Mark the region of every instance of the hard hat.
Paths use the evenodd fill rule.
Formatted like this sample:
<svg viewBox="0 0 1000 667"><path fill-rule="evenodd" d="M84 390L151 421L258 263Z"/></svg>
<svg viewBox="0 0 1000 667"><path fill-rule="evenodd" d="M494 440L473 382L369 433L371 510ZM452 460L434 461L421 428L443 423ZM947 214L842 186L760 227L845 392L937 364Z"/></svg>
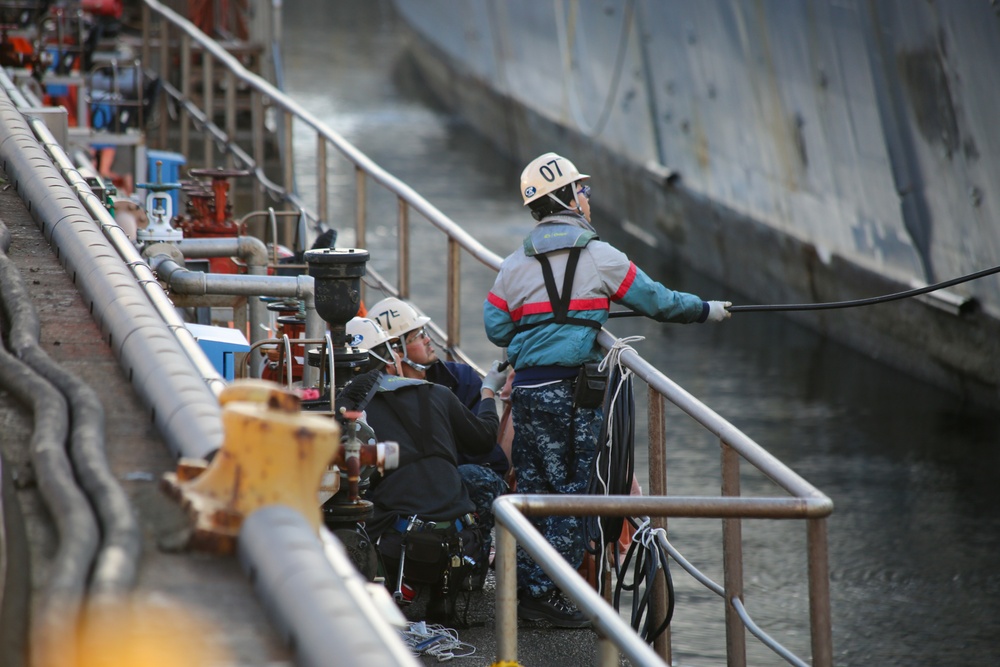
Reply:
<svg viewBox="0 0 1000 667"><path fill-rule="evenodd" d="M368 316L377 321L391 337L402 339L409 332L421 328L430 321L429 317L420 315L413 306L395 297L387 297L368 308Z"/></svg>
<svg viewBox="0 0 1000 667"><path fill-rule="evenodd" d="M355 317L347 322L345 329L348 336L354 339L350 341L352 347L357 347L369 350L375 349L380 345L387 343L393 338L375 321L371 319L362 317Z"/></svg>
<svg viewBox="0 0 1000 667"><path fill-rule="evenodd" d="M555 153L550 152L537 157L528 164L523 171L520 178L520 191L525 205L576 181L588 179L589 175L581 174L571 161Z"/></svg>

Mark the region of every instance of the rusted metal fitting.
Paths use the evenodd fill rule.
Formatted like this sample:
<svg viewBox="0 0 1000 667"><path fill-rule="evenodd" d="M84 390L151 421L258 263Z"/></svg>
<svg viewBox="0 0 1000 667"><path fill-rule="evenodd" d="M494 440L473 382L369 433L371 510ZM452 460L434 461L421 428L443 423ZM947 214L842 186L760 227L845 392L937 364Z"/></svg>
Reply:
<svg viewBox="0 0 1000 667"><path fill-rule="evenodd" d="M225 441L219 451L202 472L191 461L181 461L176 472L164 474L162 485L167 493L182 503L195 521L189 546L221 553L232 553L243 519L253 511L266 505L283 504L300 511L318 533L322 520L318 497L322 477L338 455L340 447L340 427L336 420L301 412L299 396L275 383L259 380L243 380L232 384L220 394Z"/></svg>

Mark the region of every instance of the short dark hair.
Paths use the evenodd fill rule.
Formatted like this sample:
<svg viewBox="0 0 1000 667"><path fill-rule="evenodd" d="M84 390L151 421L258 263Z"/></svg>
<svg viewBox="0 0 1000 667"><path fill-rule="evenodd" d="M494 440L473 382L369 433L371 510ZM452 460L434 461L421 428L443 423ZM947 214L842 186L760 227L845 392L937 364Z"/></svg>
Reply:
<svg viewBox="0 0 1000 667"><path fill-rule="evenodd" d="M562 212L568 210L547 196L543 196L529 203L528 206L534 219L539 221L547 216ZM574 190L576 183L575 182L566 185L550 193L568 206L572 206L574 202Z"/></svg>

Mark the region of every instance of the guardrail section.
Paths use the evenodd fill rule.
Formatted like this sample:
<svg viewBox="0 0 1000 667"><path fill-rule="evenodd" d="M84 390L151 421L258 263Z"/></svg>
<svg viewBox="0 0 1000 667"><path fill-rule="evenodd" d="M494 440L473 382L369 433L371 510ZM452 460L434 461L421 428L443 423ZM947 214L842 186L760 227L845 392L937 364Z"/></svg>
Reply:
<svg viewBox="0 0 1000 667"><path fill-rule="evenodd" d="M806 664L780 647L752 622L743 606L742 520L747 519L795 519L807 521L811 645L813 665L832 665L832 651L826 519L833 509L831 501L734 426L663 375L631 349L621 355L621 362L648 385L649 496L636 498L598 497L510 496L497 501L499 575L497 623L501 659L516 659L516 605L512 572L515 537L594 620L599 630L617 643L635 664L660 664L656 654L669 660L669 638L659 638L651 650L601 602L565 564L552 560L553 553L523 517L546 513L625 515L650 514L654 527L665 528L667 516L722 520L724 584L719 586L687 564L698 580L725 598L728 663L746 665L746 628L792 664ZM482 265L498 270L502 260L409 186L400 181L266 80L244 68L238 59L177 14L155 0L143 0L143 62L146 69L156 65L166 91L179 108L181 151L187 153L191 127L204 133L204 166L213 166L216 146L227 159L253 171L260 182L256 207L263 210L263 193L291 208L300 230L323 223L328 211L328 152L331 147L353 166L356 246L366 248L368 184L373 182L395 195L397 203L397 281L393 285L369 268L365 282L401 299L410 298L410 212L416 211L448 238L448 255L443 267L447 295L446 328L430 323L429 330L450 357L475 365L460 349L460 264L464 252ZM722 445L721 498L666 496L664 405L668 400L717 437ZM295 193L292 126L311 130L315 140L317 216ZM785 498L752 498L740 496L740 461L746 461L790 495ZM265 118L270 112L276 117L281 151L280 183L269 181L263 170ZM252 146L240 147L237 135L236 90L249 90ZM214 96L215 66L221 67L224 95L220 111ZM606 350L614 346L616 338L605 329L598 340ZM602 661L617 660L617 652L603 645ZM158 140L165 146L168 132L163 122ZM204 110L195 105L195 89L200 89ZM674 559L684 566L685 559L669 546ZM283 212L271 216L271 230L276 228L276 217L289 215ZM284 228L284 242L291 240L291 228ZM164 105L159 117L169 118ZM178 86L169 82L179 75ZM198 59L200 74L192 65ZM220 114L224 125L215 124Z"/></svg>

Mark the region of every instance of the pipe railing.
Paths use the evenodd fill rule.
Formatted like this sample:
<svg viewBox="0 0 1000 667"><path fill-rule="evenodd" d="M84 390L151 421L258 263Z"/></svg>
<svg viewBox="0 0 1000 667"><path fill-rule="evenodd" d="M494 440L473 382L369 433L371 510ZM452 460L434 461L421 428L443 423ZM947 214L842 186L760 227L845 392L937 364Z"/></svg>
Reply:
<svg viewBox="0 0 1000 667"><path fill-rule="evenodd" d="M722 519L725 584L727 647L730 665L746 664L745 623L742 602L743 587L741 519L794 517L808 521L810 617L814 665L829 665L832 661L829 602L829 580L825 517L832 511L832 501L728 422L662 374L632 350L626 349L621 356L622 363L648 385L650 394L648 420L651 498L667 503L660 510L651 512L656 527L665 527L665 516L691 516ZM190 100L190 82L183 82L179 91L164 80L164 89L187 110L186 115L207 134L205 165L211 161L211 143L216 142L237 160L254 171L267 193L292 205L306 223L318 227L322 222L295 196L291 149L292 127L312 130L317 148L317 208L325 217L328 206L327 179L327 150L331 146L355 167L355 216L356 246L366 247L368 181L374 181L397 197L398 221L398 282L393 286L369 267L365 282L393 296L409 298L409 222L411 208L448 237L449 249L446 267L447 321L444 331L432 324L429 328L452 356L469 362L458 346L460 335L460 259L463 251L485 266L498 270L502 260L401 180L397 179L271 84L245 68L233 56L183 18L155 0L143 0L143 53L146 66L153 45L152 14L159 15L160 73L166 80L171 28L179 32L180 62L190 61L190 48L200 48L203 62L203 90L207 113L197 109ZM719 438L722 448L723 497L716 499L686 499L666 496L665 439L663 404L667 399ZM236 80L250 92L253 123L251 155L238 145L231 122L233 95L226 95L225 128L215 125L213 60L226 69L227 90L234 90ZM284 149L281 185L269 181L263 171L263 122L265 101L280 113ZM739 465L742 457L793 497L785 499L748 499L740 496ZM510 611L509 591L498 595L498 619ZM597 340L607 349L614 345L615 337L604 329ZM669 640L657 639L656 650L662 657L670 656ZM497 543L512 541L503 529ZM644 505L634 505L626 513L642 511ZM536 557L547 559L541 544ZM645 654L635 651L640 663Z"/></svg>
<svg viewBox="0 0 1000 667"><path fill-rule="evenodd" d="M738 521L745 519L799 519L808 521L811 630L813 665L832 666L828 591L825 585L813 580L826 570L826 518L832 510L832 502L823 498L746 498L562 495L506 495L494 502L497 534L496 562L497 584L497 608L495 616L498 661L517 662L517 608L516 549L518 543L591 621L599 636L617 646L634 665L663 665L665 659L642 642L614 611L529 522L527 517L560 515L595 516L705 518ZM742 587L733 587L732 563L725 563L726 585L720 586L701 573L677 552L661 532L658 538L674 559L700 583L727 600L727 664L746 665L744 626L770 649L791 664L799 666L806 664L756 625L745 608ZM730 613L739 621L735 626L728 621ZM608 665L618 665L615 654ZM741 563L736 568L741 578Z"/></svg>
<svg viewBox="0 0 1000 667"><path fill-rule="evenodd" d="M356 174L356 239L358 247L365 247L367 220L367 181L372 180L397 197L400 236L398 284L393 285L369 267L367 281L393 297L409 298L409 213L412 208L449 237L450 242L447 283L449 298L446 330L442 332L447 350L457 357L460 308L458 297L461 278L459 250L463 250L480 263L495 270L499 269L501 259L408 185L389 173L291 98L258 75L247 70L235 57L181 16L155 0L143 0L143 63L148 68L152 46L160 45L160 76L164 90L187 110L186 114L248 169L252 169L268 193L294 206L315 229L322 223L294 194L290 133L293 122L314 132L323 168L317 171L317 209L324 212L327 205L327 173L325 168L327 149L330 145L355 166ZM252 156L237 144L234 132L218 127L213 121L214 111L213 80L206 74L202 82L206 111L199 110L191 102L188 84L183 82L179 89L169 84L167 63L172 62L169 49L171 28L177 31L181 39L176 40L180 50L193 48L195 42L201 50L204 71L213 68L208 64L215 60L232 73L233 78L253 93L254 106L265 99L280 112L284 120L282 184L275 184L264 175L262 146L254 146ZM263 109L257 109L252 116L261 118L260 125L253 128L251 135L257 137L264 135ZM160 17L158 37L153 38L152 17L154 13ZM190 51L179 55L181 64L190 60ZM226 98L226 105L236 104L234 99ZM160 139L166 144L166 132L162 131ZM226 118L232 114L227 105ZM191 70L182 66L181 73ZM211 157L206 155L206 167Z"/></svg>

